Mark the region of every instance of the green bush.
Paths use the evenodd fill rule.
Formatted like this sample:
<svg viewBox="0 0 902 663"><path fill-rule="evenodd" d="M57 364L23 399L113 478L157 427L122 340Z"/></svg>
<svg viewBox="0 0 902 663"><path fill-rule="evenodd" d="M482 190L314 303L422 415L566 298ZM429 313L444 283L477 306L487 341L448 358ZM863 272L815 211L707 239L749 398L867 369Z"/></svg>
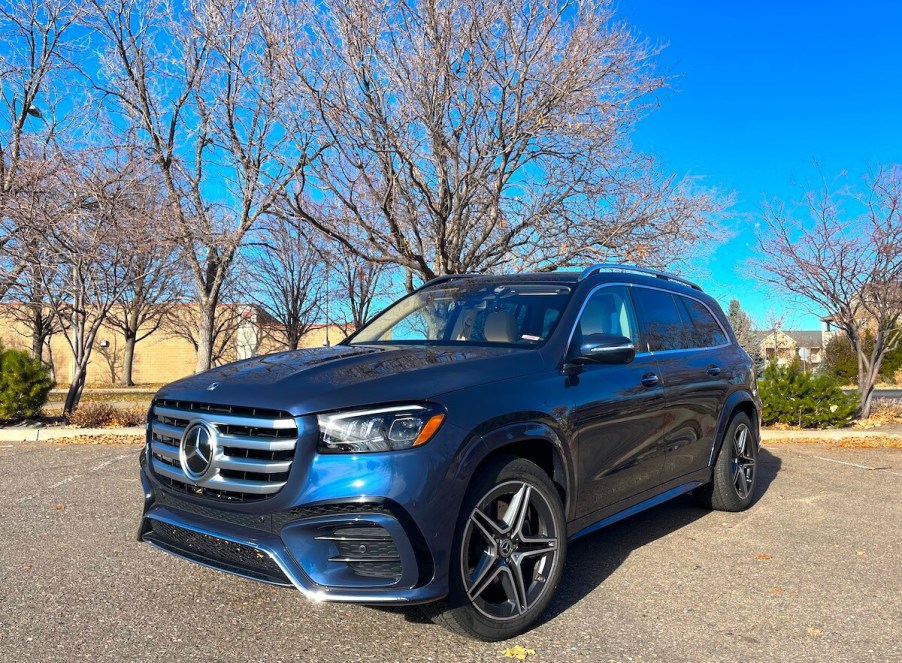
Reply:
<svg viewBox="0 0 902 663"><path fill-rule="evenodd" d="M833 337L826 346L824 352L824 366L827 373L844 384L853 384L857 382L858 374L857 356L846 333L840 333ZM880 380L887 382L895 382L895 375L902 367L902 345L884 355L879 372ZM869 352L873 349L874 341L873 335L869 332L864 335L864 343L865 351Z"/></svg>
<svg viewBox="0 0 902 663"><path fill-rule="evenodd" d="M767 425L778 423L800 426L804 428L823 428L846 425L854 416L857 406L857 398L843 392L836 380L828 375L813 376L801 369L800 363L796 362L788 366L780 366L774 363L768 365L759 384L759 392L763 402L762 421Z"/></svg>
<svg viewBox="0 0 902 663"><path fill-rule="evenodd" d="M42 406L46 403L49 392L53 385L46 368L40 360L33 358L28 352L17 350L5 350L0 347L0 420L14 420L34 417L38 415Z"/></svg>
<svg viewBox="0 0 902 663"><path fill-rule="evenodd" d="M857 382L858 374L857 357L846 334L841 333L834 336L827 344L824 350L824 359L823 364L826 374L838 380L843 384L853 384Z"/></svg>

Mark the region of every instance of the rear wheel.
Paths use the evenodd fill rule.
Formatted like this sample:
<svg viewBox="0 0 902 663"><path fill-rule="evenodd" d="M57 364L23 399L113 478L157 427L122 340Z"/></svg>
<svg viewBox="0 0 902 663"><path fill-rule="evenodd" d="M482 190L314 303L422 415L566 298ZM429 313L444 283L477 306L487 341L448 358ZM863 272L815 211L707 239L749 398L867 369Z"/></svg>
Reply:
<svg viewBox="0 0 902 663"><path fill-rule="evenodd" d="M752 503L757 479L759 445L757 435L748 416L743 413L736 413L730 423L724 437L713 471L713 481L697 492L703 504L713 509L725 511L740 511L745 509Z"/></svg>
<svg viewBox="0 0 902 663"><path fill-rule="evenodd" d="M526 630L536 621L547 606L561 578L566 552L566 528L561 500L550 478L534 463L520 458L508 458L492 464L480 473L469 489L457 522L451 562L449 596L442 602L424 607L434 621L458 633L488 641L510 638Z"/></svg>

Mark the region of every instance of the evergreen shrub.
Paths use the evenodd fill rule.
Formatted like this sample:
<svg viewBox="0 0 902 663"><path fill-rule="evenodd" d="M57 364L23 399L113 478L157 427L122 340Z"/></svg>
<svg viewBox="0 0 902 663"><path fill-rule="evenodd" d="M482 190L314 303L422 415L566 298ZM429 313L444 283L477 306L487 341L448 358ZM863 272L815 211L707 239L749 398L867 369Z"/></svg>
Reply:
<svg viewBox="0 0 902 663"><path fill-rule="evenodd" d="M46 368L41 361L32 357L28 352L11 349L6 350L0 347L0 420L16 420L36 417L46 402L53 383Z"/></svg>
<svg viewBox="0 0 902 663"><path fill-rule="evenodd" d="M759 383L759 391L763 404L762 421L766 426L778 423L800 426L804 428L823 428L843 426L849 423L854 416L857 408L857 398L842 391L836 379L826 374L814 376L803 370L797 361L790 365L781 366L773 362L767 366Z"/></svg>

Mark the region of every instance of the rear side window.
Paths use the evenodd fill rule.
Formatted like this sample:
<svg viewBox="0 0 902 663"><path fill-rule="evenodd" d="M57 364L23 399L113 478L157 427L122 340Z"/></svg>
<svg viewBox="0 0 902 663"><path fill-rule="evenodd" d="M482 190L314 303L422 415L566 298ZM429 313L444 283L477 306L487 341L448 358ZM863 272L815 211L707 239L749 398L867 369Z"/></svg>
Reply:
<svg viewBox="0 0 902 663"><path fill-rule="evenodd" d="M701 348L725 345L728 341L727 337L722 328L708 308L699 301L687 297L677 296L681 303L691 324L692 334L692 346Z"/></svg>
<svg viewBox="0 0 902 663"><path fill-rule="evenodd" d="M648 343L651 352L684 349L692 347L692 329L684 321L676 302L670 293L654 289L635 287L631 291L641 311L645 327L644 332L644 337Z"/></svg>

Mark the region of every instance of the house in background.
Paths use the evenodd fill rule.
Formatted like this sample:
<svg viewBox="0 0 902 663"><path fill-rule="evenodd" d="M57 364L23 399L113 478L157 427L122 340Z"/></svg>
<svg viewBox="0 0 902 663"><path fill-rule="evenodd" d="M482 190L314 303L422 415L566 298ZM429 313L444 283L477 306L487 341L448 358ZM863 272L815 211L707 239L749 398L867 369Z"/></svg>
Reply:
<svg viewBox="0 0 902 663"><path fill-rule="evenodd" d="M787 365L797 359L810 368L817 367L824 359L825 335L822 330L786 330L776 329L771 331L761 332L755 332L760 356L767 362L775 361L780 365Z"/></svg>

